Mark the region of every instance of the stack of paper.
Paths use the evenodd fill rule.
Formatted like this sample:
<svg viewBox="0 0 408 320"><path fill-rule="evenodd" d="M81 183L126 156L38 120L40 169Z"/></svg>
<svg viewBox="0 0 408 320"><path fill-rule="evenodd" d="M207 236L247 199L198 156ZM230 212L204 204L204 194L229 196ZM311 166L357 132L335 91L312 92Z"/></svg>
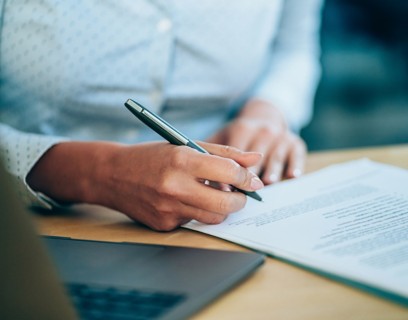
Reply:
<svg viewBox="0 0 408 320"><path fill-rule="evenodd" d="M399 168L363 159L342 164L334 165L300 178L279 183L265 188L259 192L265 202L259 202L249 198L246 207L237 213L230 215L226 221L219 225L206 225L193 221L185 225L184 227L225 239L263 252L354 284L375 290L408 305L408 171Z"/></svg>

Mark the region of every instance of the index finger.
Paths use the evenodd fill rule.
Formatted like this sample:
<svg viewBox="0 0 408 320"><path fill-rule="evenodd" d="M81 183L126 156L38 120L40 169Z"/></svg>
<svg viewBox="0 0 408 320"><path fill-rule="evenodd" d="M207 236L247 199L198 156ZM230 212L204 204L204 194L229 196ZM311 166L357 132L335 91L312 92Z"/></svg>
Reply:
<svg viewBox="0 0 408 320"><path fill-rule="evenodd" d="M246 152L232 146L215 144L204 142L198 141L197 143L205 149L212 155L217 155L224 158L228 158L233 160L245 167L253 166L260 162L263 156L260 152Z"/></svg>
<svg viewBox="0 0 408 320"><path fill-rule="evenodd" d="M233 160L234 159L224 158L216 155L206 154L197 154L194 156L188 158L188 167L190 172L195 178L214 181L232 185L238 188L249 191L254 191L262 188L263 184L259 177Z"/></svg>

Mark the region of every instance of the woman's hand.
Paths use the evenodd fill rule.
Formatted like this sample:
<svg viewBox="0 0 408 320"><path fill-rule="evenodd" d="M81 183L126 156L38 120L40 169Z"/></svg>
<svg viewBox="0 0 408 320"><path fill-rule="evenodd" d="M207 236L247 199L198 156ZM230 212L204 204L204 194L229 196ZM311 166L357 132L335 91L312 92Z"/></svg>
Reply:
<svg viewBox="0 0 408 320"><path fill-rule="evenodd" d="M212 136L208 141L213 143L229 145L245 151L253 151L261 153L264 155L261 161L250 169L259 175L265 184L270 184L278 181L284 178L291 178L299 176L303 173L306 151L306 146L302 139L290 131L283 116L279 110L263 100L251 100L245 106L238 116L232 122L219 132Z"/></svg>
<svg viewBox="0 0 408 320"><path fill-rule="evenodd" d="M53 147L43 156L30 173L27 180L32 188L60 201L100 204L122 212L131 218L157 230L171 230L193 219L209 224L216 224L221 222L231 213L243 208L246 202L246 196L238 192L230 192L222 188L218 189L204 183L206 180L218 182L222 186L226 184L249 191L254 191L262 188L263 184L257 176L246 168L256 165L262 157L258 152L242 152L235 148L205 143L199 143L211 154L204 154L185 146L175 146L165 142L149 143L129 146L100 142L64 142Z"/></svg>

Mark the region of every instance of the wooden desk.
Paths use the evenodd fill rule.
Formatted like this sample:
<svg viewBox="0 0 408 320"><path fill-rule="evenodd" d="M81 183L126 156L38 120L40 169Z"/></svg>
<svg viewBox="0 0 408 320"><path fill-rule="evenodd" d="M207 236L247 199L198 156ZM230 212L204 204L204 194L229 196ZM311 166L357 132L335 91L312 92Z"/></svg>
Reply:
<svg viewBox="0 0 408 320"><path fill-rule="evenodd" d="M193 319L311 319L315 320L322 319L338 320L353 319L408 319L408 309L388 301L281 262L268 257L266 263L247 280L196 315ZM47 235L66 236L75 238L112 241L121 241L151 243L219 249L246 250L240 246L202 234L182 229L167 233L154 232L131 221L123 215L104 208L85 206L79 206L72 212L63 212L52 215L37 216L37 221L41 233ZM313 153L308 156L307 173L330 164L365 157L378 161L408 168L408 145L380 148L372 148L329 152Z"/></svg>

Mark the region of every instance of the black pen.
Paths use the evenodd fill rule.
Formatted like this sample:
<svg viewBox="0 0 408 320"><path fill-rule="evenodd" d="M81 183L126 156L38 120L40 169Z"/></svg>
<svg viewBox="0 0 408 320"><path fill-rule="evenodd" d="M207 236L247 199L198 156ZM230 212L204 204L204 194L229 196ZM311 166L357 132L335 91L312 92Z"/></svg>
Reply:
<svg viewBox="0 0 408 320"><path fill-rule="evenodd" d="M153 112L148 110L143 106L136 102L130 99L128 99L125 103L126 108L140 120L145 124L172 144L177 145L182 145L190 147L199 151L203 153L209 154L209 152L188 138L183 134L167 122ZM262 201L262 198L255 192L246 191L235 187L236 190L243 193L248 196L259 201Z"/></svg>

